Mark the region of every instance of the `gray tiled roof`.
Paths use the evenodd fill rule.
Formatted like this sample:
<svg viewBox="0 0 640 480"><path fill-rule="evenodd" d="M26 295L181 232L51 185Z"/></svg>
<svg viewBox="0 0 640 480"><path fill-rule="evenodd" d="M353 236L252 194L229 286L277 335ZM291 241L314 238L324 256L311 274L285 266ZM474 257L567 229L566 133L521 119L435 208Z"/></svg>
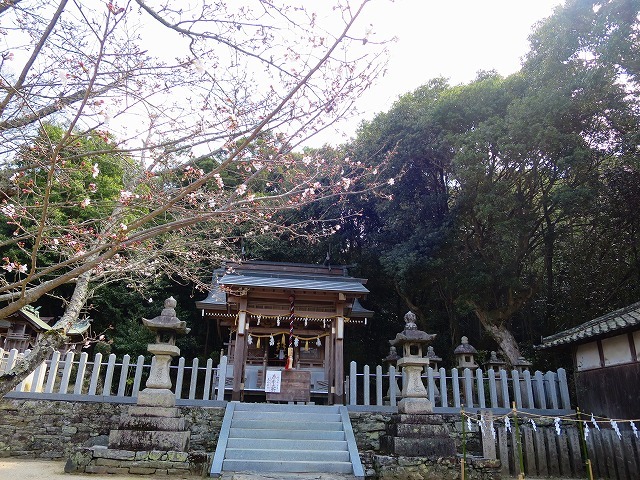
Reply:
<svg viewBox="0 0 640 480"><path fill-rule="evenodd" d="M313 278L309 277L282 276L242 275L232 273L224 276L219 282L223 286L282 288L286 289L301 290L335 291L339 292L365 294L370 292L359 280L352 278L339 277L328 279Z"/></svg>
<svg viewBox="0 0 640 480"><path fill-rule="evenodd" d="M582 343L596 337L602 337L611 336L618 331L640 326L640 301L624 308L614 311L592 320L542 339L542 344L536 348L542 349L576 343Z"/></svg>

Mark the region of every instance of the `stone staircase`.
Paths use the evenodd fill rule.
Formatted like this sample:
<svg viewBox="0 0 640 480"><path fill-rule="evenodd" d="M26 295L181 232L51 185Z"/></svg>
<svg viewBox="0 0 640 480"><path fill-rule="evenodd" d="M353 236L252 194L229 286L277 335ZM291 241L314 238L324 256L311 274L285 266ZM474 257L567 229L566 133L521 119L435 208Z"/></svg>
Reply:
<svg viewBox="0 0 640 480"><path fill-rule="evenodd" d="M360 460L346 406L328 406L229 402L227 406L210 474L219 477L223 472L290 473L328 473L349 475L353 478L364 478L364 472Z"/></svg>

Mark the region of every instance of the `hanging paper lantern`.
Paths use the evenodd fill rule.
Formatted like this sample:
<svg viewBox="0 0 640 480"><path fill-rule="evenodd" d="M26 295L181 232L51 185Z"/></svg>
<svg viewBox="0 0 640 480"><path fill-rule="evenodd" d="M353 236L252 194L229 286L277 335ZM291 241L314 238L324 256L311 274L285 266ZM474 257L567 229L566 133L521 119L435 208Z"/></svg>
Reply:
<svg viewBox="0 0 640 480"><path fill-rule="evenodd" d="M318 337L316 343L317 346L320 347L322 346L322 343L320 337Z"/></svg>

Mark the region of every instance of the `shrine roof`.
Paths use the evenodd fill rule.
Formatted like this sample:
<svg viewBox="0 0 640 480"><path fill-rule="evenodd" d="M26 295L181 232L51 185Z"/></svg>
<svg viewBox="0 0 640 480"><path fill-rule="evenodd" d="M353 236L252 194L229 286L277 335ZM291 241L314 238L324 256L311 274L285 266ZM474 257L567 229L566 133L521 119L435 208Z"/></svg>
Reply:
<svg viewBox="0 0 640 480"><path fill-rule="evenodd" d="M247 261L240 263L234 263L226 265L226 272L219 280L219 284L225 286L278 288L296 290L333 291L337 292L365 294L370 292L364 285L367 280L348 276L347 266L256 261Z"/></svg>
<svg viewBox="0 0 640 480"><path fill-rule="evenodd" d="M369 293L369 290L365 287L360 279L356 279L352 277L345 277L325 278L315 276L295 275L284 273L278 273L272 272L267 274L260 272L226 273L219 281L220 285L227 286L276 288L296 290L330 291L363 294Z"/></svg>
<svg viewBox="0 0 640 480"><path fill-rule="evenodd" d="M206 299L196 302L196 307L222 311L227 309L226 295L221 287L275 288L285 290L298 290L338 292L360 296L366 295L369 291L364 285L367 280L353 277L348 275L347 266L257 261L247 261L243 262L229 262L213 272L212 287ZM353 316L364 317L372 316L373 312L364 308L356 299L353 308Z"/></svg>
<svg viewBox="0 0 640 480"><path fill-rule="evenodd" d="M572 344L583 343L596 339L615 335L631 329L637 329L640 325L640 302L633 304L606 314L579 325L544 338L542 340L542 344L536 347L538 349L543 349Z"/></svg>

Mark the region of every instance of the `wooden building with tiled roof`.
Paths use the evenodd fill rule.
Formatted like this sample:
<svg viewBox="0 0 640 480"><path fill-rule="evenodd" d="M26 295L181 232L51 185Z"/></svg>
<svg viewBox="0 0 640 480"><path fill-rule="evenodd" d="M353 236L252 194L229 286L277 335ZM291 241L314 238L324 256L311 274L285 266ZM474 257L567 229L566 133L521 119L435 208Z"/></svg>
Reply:
<svg viewBox="0 0 640 480"><path fill-rule="evenodd" d="M640 302L638 302L542 339L539 349L570 348L574 358L576 393L580 410L612 418L640 418L640 402L638 402L638 384L640 384L640 362L638 356L640 349Z"/></svg>
<svg viewBox="0 0 640 480"><path fill-rule="evenodd" d="M362 307L360 300L367 296L366 280L350 276L345 266L253 261L235 263L228 263L214 272L211 291L205 300L196 302L197 308L202 309L202 320L215 322L218 333L225 340L229 361L229 375L231 379L231 399L238 400L252 394L258 398L265 395L265 380L268 370L282 370L286 365L289 345L293 350L293 370L309 372L309 390L320 402L341 403L344 397L344 376L343 367L345 328L365 322L374 313Z"/></svg>

